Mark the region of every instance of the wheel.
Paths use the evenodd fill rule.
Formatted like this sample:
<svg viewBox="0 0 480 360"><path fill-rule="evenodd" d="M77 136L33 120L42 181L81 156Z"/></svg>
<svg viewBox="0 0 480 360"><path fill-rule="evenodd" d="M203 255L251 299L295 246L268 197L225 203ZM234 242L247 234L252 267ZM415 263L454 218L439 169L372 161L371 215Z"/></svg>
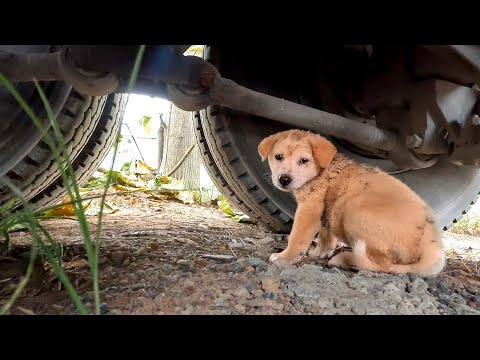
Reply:
<svg viewBox="0 0 480 360"><path fill-rule="evenodd" d="M215 183L224 194L228 198L251 217L279 232L289 232L296 207L292 194L279 191L271 183L270 172L267 164L261 162L257 149L259 143L264 137L289 128L278 123L221 107L213 106L197 113L196 120L197 141L205 166ZM441 161L431 168L406 172L394 175L408 185L424 199L432 208L442 228L446 230L461 218L475 202L479 194L480 186L480 170L453 165L447 161ZM264 74L269 67L267 63L262 63L261 56L255 57L252 62L242 60L237 50L228 49L206 48L205 58L217 66L222 76L232 79L245 86L293 101L299 102L300 96L284 86L290 79L267 78ZM383 160L369 158L353 153L336 140L337 148L358 161L381 166ZM292 55L287 61L296 61Z"/></svg>
<svg viewBox="0 0 480 360"><path fill-rule="evenodd" d="M0 133L0 174L9 177L22 192L26 199L30 200L32 207L36 209L58 203L67 193L51 151L28 116L23 111L17 102L5 88L0 88L0 122L2 129ZM61 129L77 180L80 184L88 179L105 158L112 145L121 122L121 115L126 99L125 95L115 94L99 97L83 96L60 81L42 84L54 109L58 112L57 120ZM25 82L16 84L17 89L48 128L49 122L34 84ZM7 203L14 194L4 185L0 190L0 205ZM23 52L48 51L48 46L41 48L37 46L16 46L14 50ZM13 51L2 46L0 50ZM54 137L53 130L49 128L49 133Z"/></svg>

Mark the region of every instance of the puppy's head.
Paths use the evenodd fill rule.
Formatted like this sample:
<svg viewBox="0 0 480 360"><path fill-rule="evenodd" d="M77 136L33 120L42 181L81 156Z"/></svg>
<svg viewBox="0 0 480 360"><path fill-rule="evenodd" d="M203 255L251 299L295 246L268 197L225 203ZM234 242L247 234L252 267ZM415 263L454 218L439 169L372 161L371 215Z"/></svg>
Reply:
<svg viewBox="0 0 480 360"><path fill-rule="evenodd" d="M310 132L298 130L290 130L274 134L262 140L257 148L263 161L268 160L272 175L273 184L282 191L290 191L301 188L304 184L318 175L329 166L337 150L332 143L321 136Z"/></svg>

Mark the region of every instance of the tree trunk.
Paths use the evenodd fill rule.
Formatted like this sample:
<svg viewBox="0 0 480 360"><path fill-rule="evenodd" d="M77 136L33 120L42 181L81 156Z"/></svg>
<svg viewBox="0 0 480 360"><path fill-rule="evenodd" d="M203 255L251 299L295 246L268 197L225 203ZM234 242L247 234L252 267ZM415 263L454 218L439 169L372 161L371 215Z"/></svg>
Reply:
<svg viewBox="0 0 480 360"><path fill-rule="evenodd" d="M191 146L195 144L193 112L187 112L180 109L172 104L168 123L165 129L165 136L164 157L161 166L161 173L165 174L172 170L178 163ZM184 179L189 185L198 186L200 179L200 165L201 161L196 144L194 148L182 164L171 176L178 179Z"/></svg>

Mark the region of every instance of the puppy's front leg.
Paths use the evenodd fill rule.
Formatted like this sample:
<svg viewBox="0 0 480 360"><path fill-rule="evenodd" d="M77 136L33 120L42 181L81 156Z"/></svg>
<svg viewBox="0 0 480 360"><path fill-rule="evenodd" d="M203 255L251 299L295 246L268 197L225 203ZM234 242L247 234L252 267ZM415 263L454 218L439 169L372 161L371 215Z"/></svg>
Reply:
<svg viewBox="0 0 480 360"><path fill-rule="evenodd" d="M289 237L287 248L280 253L272 254L270 258L271 262L279 264L292 264L301 260L302 256L306 254L315 235L319 231L321 224L321 218L323 214L323 205L311 201L311 202L299 205L296 211L293 224L292 231Z"/></svg>

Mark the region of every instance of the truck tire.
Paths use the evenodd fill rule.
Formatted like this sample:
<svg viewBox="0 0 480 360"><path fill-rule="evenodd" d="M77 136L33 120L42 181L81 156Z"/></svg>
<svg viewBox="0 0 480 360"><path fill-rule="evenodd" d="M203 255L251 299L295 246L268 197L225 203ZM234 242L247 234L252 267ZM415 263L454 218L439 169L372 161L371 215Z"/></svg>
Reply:
<svg viewBox="0 0 480 360"><path fill-rule="evenodd" d="M270 173L267 163L262 163L257 151L258 144L265 137L276 132L288 129L284 125L218 106L212 106L195 114L197 142L206 168L216 185L225 195L230 200L248 215L278 232L290 232L296 207L295 202L291 194L280 191L271 184ZM480 170L455 165L446 161L442 161L430 168L394 175L412 188L431 206L442 228L446 230L463 217L478 198L480 187ZM207 47L204 57L217 67L224 77L235 79L242 79L241 83L246 86L254 86L258 92L263 88L265 92L295 101L295 94L279 93L279 86L267 89L268 85L261 84L255 79L249 81L247 77L252 71L235 65L239 63L234 56L228 56L217 49ZM364 158L355 154L354 158L358 161L375 165L375 160ZM340 147L339 152L350 153Z"/></svg>

